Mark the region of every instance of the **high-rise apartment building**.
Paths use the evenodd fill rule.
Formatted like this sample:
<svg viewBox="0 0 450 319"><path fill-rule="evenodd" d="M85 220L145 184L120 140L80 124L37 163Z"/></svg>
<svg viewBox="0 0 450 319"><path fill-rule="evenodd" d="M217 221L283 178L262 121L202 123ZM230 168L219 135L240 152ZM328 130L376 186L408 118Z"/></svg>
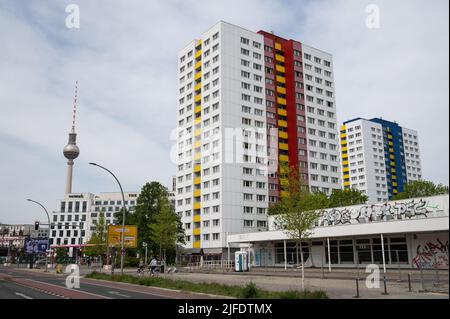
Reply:
<svg viewBox="0 0 450 319"><path fill-rule="evenodd" d="M422 179L422 174L418 135L416 131L400 127L397 123L377 118L369 120L358 118L345 122L341 127L341 149L343 177L343 188L355 188L366 194L370 203L382 202L390 199L395 195L403 191L404 187L407 182Z"/></svg>
<svg viewBox="0 0 450 319"><path fill-rule="evenodd" d="M267 229L267 210L271 202L276 202L280 196L280 185L286 182L279 170L282 161L299 169L305 185L312 191L322 191L328 193L341 187L338 129L336 119L332 61L331 55L293 40L288 40L263 31L256 33L221 21L179 52L179 88L176 191L176 211L181 217L186 233L186 248L202 248L205 254L225 254L227 234L251 232Z"/></svg>

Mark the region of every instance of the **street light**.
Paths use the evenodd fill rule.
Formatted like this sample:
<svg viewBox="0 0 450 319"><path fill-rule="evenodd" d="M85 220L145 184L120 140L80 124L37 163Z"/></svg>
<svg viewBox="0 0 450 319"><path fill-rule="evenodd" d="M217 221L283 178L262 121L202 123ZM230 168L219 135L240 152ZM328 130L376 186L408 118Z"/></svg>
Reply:
<svg viewBox="0 0 450 319"><path fill-rule="evenodd" d="M49 228L48 227L47 245L47 250L49 250L50 250L50 234L51 228L50 217L48 212L46 208L40 203L31 199L26 199L27 201L32 202L42 207L47 215ZM45 272L48 272L48 260L47 251L46 252L45 254L46 258L46 267Z"/></svg>
<svg viewBox="0 0 450 319"><path fill-rule="evenodd" d="M142 245L145 247L145 255L144 264L147 265L147 243L145 242L144 241Z"/></svg>
<svg viewBox="0 0 450 319"><path fill-rule="evenodd" d="M122 207L123 213L122 223L121 244L121 275L123 275L124 259L125 248L124 247L124 242L125 234L124 236L125 228L125 211L126 213L125 199L122 187L118 179L117 178L111 171L104 167L95 163L90 163L88 164L99 167L103 169L112 175L119 185L122 196L122 200L123 208Z"/></svg>

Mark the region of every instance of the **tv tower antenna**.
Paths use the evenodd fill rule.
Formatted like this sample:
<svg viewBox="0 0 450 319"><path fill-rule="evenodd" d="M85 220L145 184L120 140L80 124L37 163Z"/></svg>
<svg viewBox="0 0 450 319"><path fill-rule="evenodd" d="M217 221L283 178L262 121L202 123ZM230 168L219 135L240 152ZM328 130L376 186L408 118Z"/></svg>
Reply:
<svg viewBox="0 0 450 319"><path fill-rule="evenodd" d="M64 156L68 159L67 166L68 164L67 171L66 184L66 188L65 193L68 194L72 193L72 181L74 160L79 156L80 152L79 148L76 144L76 137L77 135L75 131L76 118L76 114L78 89L78 82L77 80L75 86L74 103L73 108L72 127L69 136L68 144L64 147L63 152Z"/></svg>

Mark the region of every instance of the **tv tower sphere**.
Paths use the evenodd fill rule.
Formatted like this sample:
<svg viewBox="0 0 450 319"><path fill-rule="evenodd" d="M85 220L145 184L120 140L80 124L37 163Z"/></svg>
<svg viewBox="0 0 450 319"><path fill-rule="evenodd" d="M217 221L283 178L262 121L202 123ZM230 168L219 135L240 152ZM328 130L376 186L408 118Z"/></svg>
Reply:
<svg viewBox="0 0 450 319"><path fill-rule="evenodd" d="M70 133L69 134L69 140L68 144L64 147L63 152L64 155L67 159L72 160L76 159L79 156L80 152L79 148L76 144L76 133L72 132Z"/></svg>

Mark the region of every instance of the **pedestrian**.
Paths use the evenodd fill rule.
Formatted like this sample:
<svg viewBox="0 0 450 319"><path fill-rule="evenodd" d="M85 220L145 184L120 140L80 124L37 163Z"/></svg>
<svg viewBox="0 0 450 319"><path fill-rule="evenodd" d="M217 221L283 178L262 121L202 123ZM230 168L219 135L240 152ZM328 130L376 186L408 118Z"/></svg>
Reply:
<svg viewBox="0 0 450 319"><path fill-rule="evenodd" d="M157 265L157 259L156 261L155 257L153 257L150 263L150 268L152 276L156 273L155 272Z"/></svg>

